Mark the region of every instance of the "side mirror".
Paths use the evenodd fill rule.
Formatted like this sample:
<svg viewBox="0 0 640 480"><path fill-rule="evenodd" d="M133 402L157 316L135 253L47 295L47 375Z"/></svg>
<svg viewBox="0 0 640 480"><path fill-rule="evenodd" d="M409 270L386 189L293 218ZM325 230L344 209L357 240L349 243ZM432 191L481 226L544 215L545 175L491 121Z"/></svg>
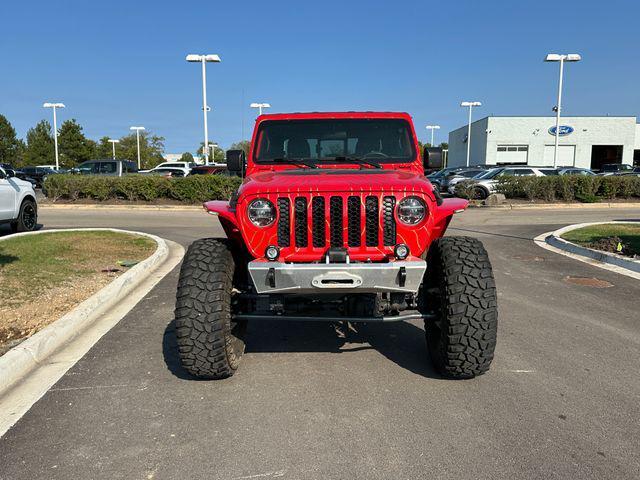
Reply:
<svg viewBox="0 0 640 480"><path fill-rule="evenodd" d="M439 147L425 147L423 151L423 164L425 170L438 170L443 168L442 149Z"/></svg>
<svg viewBox="0 0 640 480"><path fill-rule="evenodd" d="M15 171L10 169L8 169L4 172L6 172L6 178L12 178L16 176Z"/></svg>
<svg viewBox="0 0 640 480"><path fill-rule="evenodd" d="M227 164L227 169L232 175L241 176L244 169L246 162L246 158L244 150L229 150L226 152Z"/></svg>

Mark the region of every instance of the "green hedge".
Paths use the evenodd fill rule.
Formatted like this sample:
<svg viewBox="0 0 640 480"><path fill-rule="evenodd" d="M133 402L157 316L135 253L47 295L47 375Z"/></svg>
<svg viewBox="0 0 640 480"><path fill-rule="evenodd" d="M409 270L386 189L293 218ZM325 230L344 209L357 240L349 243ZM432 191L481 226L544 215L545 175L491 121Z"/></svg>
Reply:
<svg viewBox="0 0 640 480"><path fill-rule="evenodd" d="M496 191L503 194L510 199L519 198L531 200L541 200L549 202L558 201L570 202L577 201L591 203L604 200L640 198L640 177L630 176L593 176L566 175L562 176L526 177L507 176L497 180ZM476 188L474 181L464 181L457 184L455 193L462 198L475 198Z"/></svg>
<svg viewBox="0 0 640 480"><path fill-rule="evenodd" d="M216 175L200 175L181 178L167 178L162 176L148 175L131 175L120 177L72 175L61 175L48 176L44 185L45 194L54 202L61 199L73 201L80 199L90 199L100 201L116 200L117 199L133 201L153 201L159 199L169 199L191 204L199 203L211 200L227 200L242 182L239 178Z"/></svg>
<svg viewBox="0 0 640 480"><path fill-rule="evenodd" d="M497 186L497 191L504 194L508 198L522 198L533 200L555 201L557 200L569 202L573 201L594 202L602 200L640 198L640 177L632 176L598 176L564 175L562 176L527 177L518 177L512 176L499 178Z"/></svg>

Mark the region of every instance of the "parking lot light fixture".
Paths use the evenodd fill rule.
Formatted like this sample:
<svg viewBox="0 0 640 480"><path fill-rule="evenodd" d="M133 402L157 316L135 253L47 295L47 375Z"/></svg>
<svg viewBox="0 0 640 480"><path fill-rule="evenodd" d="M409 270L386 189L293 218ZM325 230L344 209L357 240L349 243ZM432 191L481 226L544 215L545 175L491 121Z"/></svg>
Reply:
<svg viewBox="0 0 640 480"><path fill-rule="evenodd" d="M440 129L440 126L438 125L428 125L427 124L426 129L431 130L431 147L434 147L434 130Z"/></svg>
<svg viewBox="0 0 640 480"><path fill-rule="evenodd" d="M222 62L218 54L190 54L186 56L186 62L200 62L202 70L203 109L204 129L204 146L209 145L208 136L208 129L207 114L210 109L207 104L206 85L206 63L208 62L217 63ZM205 162L206 166L209 162L208 148L204 148Z"/></svg>
<svg viewBox="0 0 640 480"><path fill-rule="evenodd" d="M110 139L108 140L111 144L112 142L112 157L114 161L116 158L115 144L120 142L116 139Z"/></svg>
<svg viewBox="0 0 640 480"><path fill-rule="evenodd" d="M562 93L564 62L576 62L581 60L581 56L578 54L553 54L548 54L545 58L545 62L559 62L559 78L557 98L557 103L555 108L556 116L555 138L554 151L554 160L553 164L554 168L557 166L560 124Z"/></svg>
<svg viewBox="0 0 640 480"><path fill-rule="evenodd" d="M255 102L250 104L250 107L259 109L259 115L262 115L263 111L263 109L270 108L271 108L271 105L268 103L259 103Z"/></svg>
<svg viewBox="0 0 640 480"><path fill-rule="evenodd" d="M470 163L470 156L471 134L472 110L474 106L480 107L482 103L478 101L464 101L459 105L462 107L469 107L468 123L467 144L466 166L468 167Z"/></svg>
<svg viewBox="0 0 640 480"><path fill-rule="evenodd" d="M131 125L130 130L135 130L136 132L137 146L137 162L138 170L142 169L141 168L141 164L140 143L140 132L141 130L145 130L145 127L141 126L132 126Z"/></svg>
<svg viewBox="0 0 640 480"><path fill-rule="evenodd" d="M43 104L43 108L52 108L53 112L53 121L54 141L55 161L56 167L56 171L60 170L59 169L59 160L58 145L58 141L57 122L56 109L61 108L65 108L65 105L62 103L55 103L47 102Z"/></svg>

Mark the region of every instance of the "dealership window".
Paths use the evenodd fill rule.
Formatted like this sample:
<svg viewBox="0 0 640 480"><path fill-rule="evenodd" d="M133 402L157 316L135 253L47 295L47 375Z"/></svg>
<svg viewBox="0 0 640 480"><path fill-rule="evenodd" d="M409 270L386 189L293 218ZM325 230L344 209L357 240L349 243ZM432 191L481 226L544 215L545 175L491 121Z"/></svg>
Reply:
<svg viewBox="0 0 640 480"><path fill-rule="evenodd" d="M528 145L498 145L497 147L497 151L500 152L528 152Z"/></svg>

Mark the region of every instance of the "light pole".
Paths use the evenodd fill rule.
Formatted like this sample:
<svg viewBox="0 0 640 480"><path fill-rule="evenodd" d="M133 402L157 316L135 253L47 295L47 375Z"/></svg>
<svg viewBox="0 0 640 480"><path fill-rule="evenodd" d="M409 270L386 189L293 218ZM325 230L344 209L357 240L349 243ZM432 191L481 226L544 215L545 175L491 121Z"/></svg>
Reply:
<svg viewBox="0 0 640 480"><path fill-rule="evenodd" d="M110 139L108 140L111 144L112 142L112 157L114 161L116 158L115 144L120 142L116 139Z"/></svg>
<svg viewBox="0 0 640 480"><path fill-rule="evenodd" d="M581 60L581 56L578 54L548 54L545 58L545 62L559 62L560 66L559 71L559 78L557 99L556 112L555 144L554 149L554 160L553 167L555 168L557 164L560 124L563 76L564 62L576 62Z"/></svg>
<svg viewBox="0 0 640 480"><path fill-rule="evenodd" d="M58 143L57 139L58 135L57 128L57 123L56 108L65 108L65 105L62 103L50 103L48 102L43 104L43 108L52 108L53 112L53 119L54 141L55 157L56 171L59 170L59 164Z"/></svg>
<svg viewBox="0 0 640 480"><path fill-rule="evenodd" d="M252 108L258 108L259 110L259 115L262 115L263 111L263 107L264 109L269 108L271 108L271 105L268 103L259 103L253 102L255 103L251 103L250 106Z"/></svg>
<svg viewBox="0 0 640 480"><path fill-rule="evenodd" d="M208 136L207 113L209 109L207 104L206 89L206 63L209 62L219 63L221 60L219 56L215 54L205 54L201 55L197 54L190 54L185 57L188 62L200 62L202 67L202 79L203 101L204 134L204 143L205 147L209 144L208 140ZM208 154L208 148L204 148L205 161L205 165L208 164L209 155Z"/></svg>
<svg viewBox="0 0 640 480"><path fill-rule="evenodd" d="M137 162L138 170L142 169L141 168L141 164L140 145L140 132L141 130L145 130L145 127L141 126L132 126L131 125L130 130L135 130L136 132L137 144Z"/></svg>
<svg viewBox="0 0 640 480"><path fill-rule="evenodd" d="M440 126L438 125L428 125L427 124L426 129L431 130L431 147L434 147L434 130L439 129L440 129Z"/></svg>
<svg viewBox="0 0 640 480"><path fill-rule="evenodd" d="M459 105L462 107L468 107L469 109L468 127L467 140L467 146L466 165L468 168L470 161L470 156L471 134L472 108L475 106L480 106L483 104L478 101L464 101Z"/></svg>

